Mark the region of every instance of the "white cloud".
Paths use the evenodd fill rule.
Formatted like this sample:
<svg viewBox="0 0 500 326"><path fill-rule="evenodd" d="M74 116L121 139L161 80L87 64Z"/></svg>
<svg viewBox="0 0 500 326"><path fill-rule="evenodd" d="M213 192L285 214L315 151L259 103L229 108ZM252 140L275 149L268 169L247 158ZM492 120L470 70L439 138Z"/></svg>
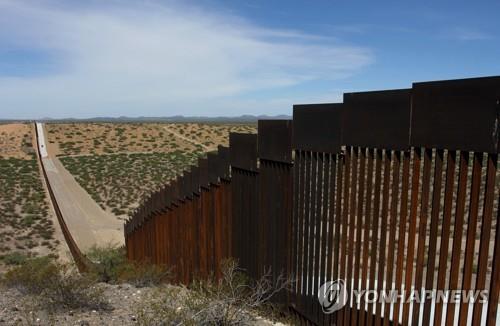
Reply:
<svg viewBox="0 0 500 326"><path fill-rule="evenodd" d="M448 29L443 32L443 35L447 38L449 38L460 41L480 41L493 39L491 35L475 29L460 27L456 27L454 28Z"/></svg>
<svg viewBox="0 0 500 326"><path fill-rule="evenodd" d="M280 90L306 82L333 80L349 76L371 63L373 59L370 50L362 47L341 44L338 40L320 35L311 35L293 30L265 29L238 17L172 3L160 4L153 2L120 2L104 6L72 7L45 3L0 0L0 47L28 48L46 51L58 59L58 69L50 74L33 77L16 77L0 76L0 117L84 116L107 115L221 115L265 112L257 110L248 111L247 101L239 98L246 94L263 90ZM284 110L276 100L260 100L260 105L278 105L270 109ZM234 107L228 107L227 103L233 103Z"/></svg>

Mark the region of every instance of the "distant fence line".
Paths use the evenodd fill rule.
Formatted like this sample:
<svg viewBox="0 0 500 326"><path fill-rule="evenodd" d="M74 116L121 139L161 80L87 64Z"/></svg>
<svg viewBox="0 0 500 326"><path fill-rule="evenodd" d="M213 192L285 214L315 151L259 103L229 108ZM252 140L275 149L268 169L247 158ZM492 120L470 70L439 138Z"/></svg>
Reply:
<svg viewBox="0 0 500 326"><path fill-rule="evenodd" d="M186 284L198 277L220 276L219 261L233 256L252 278L258 278L270 267L275 281L280 274L297 279L293 289L279 295L276 301L284 303L309 323L318 324L372 325L391 324L416 325L465 323L496 325L500 288L499 176L497 172L500 124L500 77L417 83L410 89L352 93L344 94L343 103L294 105L293 120L259 120L257 135L230 133L230 148L221 147L145 200L124 227L128 259L174 266L176 281ZM421 303L351 303L333 314L324 314L317 300L318 289L327 280L345 279L349 288L357 290L382 290L383 283L397 289L438 289L489 290L489 303L444 303L427 300Z"/></svg>
<svg viewBox="0 0 500 326"><path fill-rule="evenodd" d="M71 234L60 209L58 203L47 175L46 169L44 163L44 157L47 157L46 147L40 145L40 138L44 137L39 133L43 133L43 129L40 123L35 123L34 126L37 145L37 152L44 180L49 194L49 198L51 202L65 240L77 268L81 272L87 272L92 267L92 263L80 250Z"/></svg>

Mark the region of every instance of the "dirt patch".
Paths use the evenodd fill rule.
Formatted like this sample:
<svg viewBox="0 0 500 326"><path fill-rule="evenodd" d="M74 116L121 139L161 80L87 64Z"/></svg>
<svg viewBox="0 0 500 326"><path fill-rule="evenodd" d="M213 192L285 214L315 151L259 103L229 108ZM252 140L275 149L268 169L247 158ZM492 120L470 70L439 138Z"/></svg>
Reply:
<svg viewBox="0 0 500 326"><path fill-rule="evenodd" d="M27 159L31 159L34 152L32 142L31 126L27 124L0 124L0 157L8 158Z"/></svg>

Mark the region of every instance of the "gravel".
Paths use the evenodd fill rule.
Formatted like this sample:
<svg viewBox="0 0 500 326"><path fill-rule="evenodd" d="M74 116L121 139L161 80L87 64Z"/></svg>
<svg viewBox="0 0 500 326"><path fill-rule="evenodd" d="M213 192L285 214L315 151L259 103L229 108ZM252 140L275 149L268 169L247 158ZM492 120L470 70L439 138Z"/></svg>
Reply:
<svg viewBox="0 0 500 326"><path fill-rule="evenodd" d="M142 302L151 295L157 293L157 288L143 287L145 288L137 288L128 284L112 285L104 284L100 284L104 289L104 295L107 299L111 308L107 310L98 311L94 310L56 311L49 315L46 311L39 311L33 301L37 299L21 294L17 289L0 287L0 326L7 325L68 325L83 326L104 325L108 326L121 325L137 325L137 317L135 314ZM260 318L259 317L255 324L261 326L273 325L272 323Z"/></svg>
<svg viewBox="0 0 500 326"><path fill-rule="evenodd" d="M109 302L111 309L100 311L93 310L71 311L56 311L50 315L46 312L37 310L34 306L32 298L22 295L18 290L0 287L0 325L77 325L82 326L89 325L136 325L137 318L134 314L143 297L152 291L152 288L136 288L129 284L115 285L101 284L105 289L104 294Z"/></svg>

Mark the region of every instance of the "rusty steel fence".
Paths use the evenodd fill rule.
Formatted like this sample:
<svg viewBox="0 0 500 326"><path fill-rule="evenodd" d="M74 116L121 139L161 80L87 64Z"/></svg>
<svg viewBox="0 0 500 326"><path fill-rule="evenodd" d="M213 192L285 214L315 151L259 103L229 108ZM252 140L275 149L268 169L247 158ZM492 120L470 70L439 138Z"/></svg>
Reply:
<svg viewBox="0 0 500 326"><path fill-rule="evenodd" d="M92 262L81 252L72 235L66 223L61 211L49 180L42 156L40 152L40 137L38 129L35 122L34 126L36 142L36 150L38 159L42 172L43 178L49 194L49 198L53 207L60 227L71 255L79 272L88 272L92 266Z"/></svg>
<svg viewBox="0 0 500 326"><path fill-rule="evenodd" d="M281 275L294 280L291 290L280 294L274 299L294 311L301 323L321 325L496 325L500 290L500 249L499 208L500 174L497 169L498 163L500 107L500 76L447 81L416 83L409 89L353 93L344 94L343 103L303 105L294 105L293 120L260 120L257 134L230 134L230 148L220 148L218 153L211 153L196 166L159 190L144 202L124 227L128 257L134 260L146 260L175 267L177 281L187 284L194 278L220 274L219 261L232 256L251 277L258 278L267 273L275 282ZM325 313L318 300L319 289L326 281L343 280L349 291L377 293L396 291L399 295L392 301L376 300L373 296L349 296L345 305L337 311ZM487 302L444 301L435 299L411 300L415 294L425 296L425 290L487 290Z"/></svg>
<svg viewBox="0 0 500 326"><path fill-rule="evenodd" d="M230 257L232 248L231 243L231 197L229 173L229 155L228 148L220 146L217 153L208 153L207 158L200 158L197 166L192 167L174 180L146 198L126 224L124 229L128 259L139 261L145 261L172 267L176 281L187 284L196 278L205 278L212 274L220 275L219 263L222 259Z"/></svg>

